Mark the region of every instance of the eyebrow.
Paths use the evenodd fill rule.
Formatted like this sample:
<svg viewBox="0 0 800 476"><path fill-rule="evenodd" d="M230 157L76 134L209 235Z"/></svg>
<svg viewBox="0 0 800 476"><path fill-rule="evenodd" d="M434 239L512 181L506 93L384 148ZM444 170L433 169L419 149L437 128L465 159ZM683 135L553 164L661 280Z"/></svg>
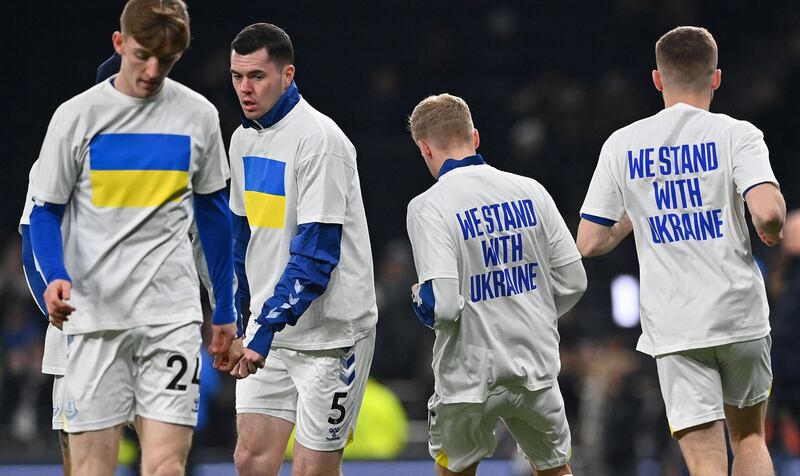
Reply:
<svg viewBox="0 0 800 476"><path fill-rule="evenodd" d="M237 74L251 76L255 74L266 74L266 71L259 69L248 71L245 73L243 73L232 68L231 67L230 72L233 74Z"/></svg>

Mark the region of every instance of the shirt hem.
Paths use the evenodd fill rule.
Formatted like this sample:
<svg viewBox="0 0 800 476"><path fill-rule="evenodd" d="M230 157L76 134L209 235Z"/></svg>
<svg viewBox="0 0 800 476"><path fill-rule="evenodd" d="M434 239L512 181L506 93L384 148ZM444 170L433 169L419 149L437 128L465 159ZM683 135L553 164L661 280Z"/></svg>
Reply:
<svg viewBox="0 0 800 476"><path fill-rule="evenodd" d="M345 347L351 347L358 341L366 337L375 330L375 326L373 326L360 332L351 337L330 341L314 343L298 343L287 341L273 341L272 348L282 348L292 350L304 351L327 350Z"/></svg>
<svg viewBox="0 0 800 476"><path fill-rule="evenodd" d="M197 315L186 315L177 317L167 316L155 316L146 320L138 320L134 322L122 321L118 321L96 326L67 326L68 322L65 322L63 331L65 335L75 335L106 331L112 331L127 330L139 327L148 326L152 326L171 325L181 323L203 322L202 314L198 313Z"/></svg>
<svg viewBox="0 0 800 476"><path fill-rule="evenodd" d="M770 334L772 328L768 327L751 333L733 336L727 336L722 338L706 340L701 342L688 342L664 346L659 346L649 347L642 345L637 345L636 350L645 354L655 357L677 352L718 346L723 345L760 339Z"/></svg>

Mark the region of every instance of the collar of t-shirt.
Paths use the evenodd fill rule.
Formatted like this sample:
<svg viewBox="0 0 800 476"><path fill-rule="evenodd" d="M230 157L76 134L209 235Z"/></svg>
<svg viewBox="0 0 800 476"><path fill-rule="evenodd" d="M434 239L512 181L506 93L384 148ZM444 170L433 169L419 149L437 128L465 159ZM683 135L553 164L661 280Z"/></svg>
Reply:
<svg viewBox="0 0 800 476"><path fill-rule="evenodd" d="M481 165L485 164L485 162L480 154L475 154L477 155L469 156L461 160L451 159L447 159L443 164L439 172L439 179L445 174L450 171L457 168L475 165Z"/></svg>
<svg viewBox="0 0 800 476"><path fill-rule="evenodd" d="M300 100L301 96L294 80L271 109L260 118L253 120L246 118L242 112L241 117L241 121L244 128L266 129L274 125L286 116Z"/></svg>

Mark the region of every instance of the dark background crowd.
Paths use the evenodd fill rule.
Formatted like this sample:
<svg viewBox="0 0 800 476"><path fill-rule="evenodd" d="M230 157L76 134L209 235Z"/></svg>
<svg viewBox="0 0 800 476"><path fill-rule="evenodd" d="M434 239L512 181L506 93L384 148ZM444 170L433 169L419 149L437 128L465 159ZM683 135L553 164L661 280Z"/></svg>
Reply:
<svg viewBox="0 0 800 476"><path fill-rule="evenodd" d="M715 95L711 110L752 122L764 132L773 167L790 210L800 207L800 137L795 113L800 111L800 92L794 87L800 74L800 3L741 0L698 2L688 0L534 1L530 0L460 1L385 0L372 2L274 1L189 1L193 40L170 76L203 94L217 106L226 142L239 123L239 107L229 79L229 42L243 26L263 20L283 27L294 41L299 92L314 106L334 119L355 145L371 238L380 313L372 376L398 396L410 421L406 447L398 458L425 458L425 403L432 390L430 359L433 334L417 323L410 308L409 287L416 279L405 229L406 203L434 183L406 129L407 118L416 103L429 94L448 92L465 98L483 139L479 151L495 167L536 178L551 192L573 234L577 230L578 213L602 143L615 129L659 111L664 105L650 80L656 39L670 28L685 24L706 26L718 40L722 85ZM58 461L57 437L49 430L51 381L39 372L45 324L28 293L22 270L17 225L22 210L29 168L36 158L52 112L59 104L94 84L95 68L112 53L111 41L124 1L14 2L4 5L3 128L6 170L0 177L5 202L0 216L0 463ZM560 321L562 361L561 385L573 434L576 474L609 475L681 475L679 451L668 432L653 359L633 351L640 329L620 326L612 318L611 280L620 275L639 275L633 240L628 238L611 256L585 261L590 286L581 302ZM754 236L753 247L766 277L772 310L774 383L768 426L769 443L782 474L800 474L800 405L800 351L800 232L795 225L783 246L767 249ZM232 379L209 372L205 415L193 449L194 458L229 461L234 440ZM497 456L510 457L514 445L500 444Z"/></svg>

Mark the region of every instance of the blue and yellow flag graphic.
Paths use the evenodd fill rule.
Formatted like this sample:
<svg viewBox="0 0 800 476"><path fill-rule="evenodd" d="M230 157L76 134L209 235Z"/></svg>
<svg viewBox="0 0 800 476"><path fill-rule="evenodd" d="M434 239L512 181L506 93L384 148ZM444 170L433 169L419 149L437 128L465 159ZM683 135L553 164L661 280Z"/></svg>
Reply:
<svg viewBox="0 0 800 476"><path fill-rule="evenodd" d="M286 164L280 161L267 158L251 156L243 156L245 184L245 209L250 226L266 228L283 228L285 220L286 197L284 180Z"/></svg>
<svg viewBox="0 0 800 476"><path fill-rule="evenodd" d="M161 134L112 134L95 135L90 144L90 174L93 204L98 207L152 207L159 206L169 201L178 201L188 188L191 147L191 137L183 135Z"/></svg>

